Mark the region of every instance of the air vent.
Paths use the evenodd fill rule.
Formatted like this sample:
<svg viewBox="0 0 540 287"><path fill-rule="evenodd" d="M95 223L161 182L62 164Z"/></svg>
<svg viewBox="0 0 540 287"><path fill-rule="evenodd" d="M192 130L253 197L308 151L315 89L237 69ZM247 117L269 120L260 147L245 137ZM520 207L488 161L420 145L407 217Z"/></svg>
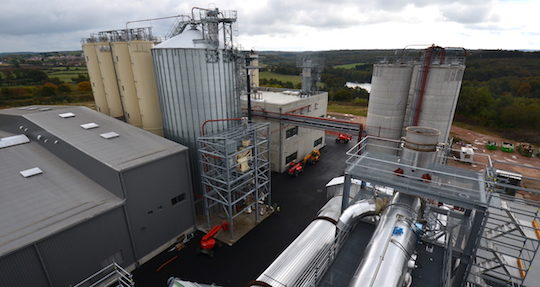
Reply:
<svg viewBox="0 0 540 287"><path fill-rule="evenodd" d="M0 148L3 148L12 146L26 143L30 142L30 141L27 136L23 135L15 135L17 136L12 136L8 137L0 138Z"/></svg>
<svg viewBox="0 0 540 287"><path fill-rule="evenodd" d="M66 113L59 114L60 117L65 118L75 117L75 114L70 112Z"/></svg>
<svg viewBox="0 0 540 287"><path fill-rule="evenodd" d="M80 125L82 128L86 129L86 130L95 128L99 127L99 125L95 123L91 122L92 123L88 123Z"/></svg>
<svg viewBox="0 0 540 287"><path fill-rule="evenodd" d="M21 171L20 172L21 175L26 178L40 174L44 173L43 172L40 168L36 167L33 168Z"/></svg>
<svg viewBox="0 0 540 287"><path fill-rule="evenodd" d="M119 136L120 135L115 132L110 132L106 133L100 134L101 137L106 139L110 139L115 138Z"/></svg>

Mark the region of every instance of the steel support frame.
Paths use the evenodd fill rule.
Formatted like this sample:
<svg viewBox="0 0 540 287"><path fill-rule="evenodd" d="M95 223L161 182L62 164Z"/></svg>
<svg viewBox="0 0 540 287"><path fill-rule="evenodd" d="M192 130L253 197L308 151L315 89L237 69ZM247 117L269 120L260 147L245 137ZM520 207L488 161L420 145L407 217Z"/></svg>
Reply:
<svg viewBox="0 0 540 287"><path fill-rule="evenodd" d="M271 185L269 123L248 123L210 136L198 137L198 147L203 193L204 213L207 227L211 229L211 215L223 211L229 226L230 239L234 239L235 235L234 219L249 209L253 209L256 223L260 221L261 204L271 205ZM238 170L240 164L237 160L237 156L248 150L252 152L248 162L250 169L244 173ZM243 140L250 140L250 144L237 150ZM249 197L253 198L252 202L246 205L242 202Z"/></svg>

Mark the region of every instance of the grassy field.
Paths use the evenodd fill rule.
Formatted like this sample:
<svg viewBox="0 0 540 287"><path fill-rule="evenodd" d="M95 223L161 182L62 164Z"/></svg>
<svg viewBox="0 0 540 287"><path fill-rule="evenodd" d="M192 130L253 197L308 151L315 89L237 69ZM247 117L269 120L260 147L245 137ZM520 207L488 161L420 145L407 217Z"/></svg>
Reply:
<svg viewBox="0 0 540 287"><path fill-rule="evenodd" d="M279 74L271 72L265 72L260 72L259 77L262 79L271 79L271 78L284 82L291 82L294 84L301 83L301 76Z"/></svg>
<svg viewBox="0 0 540 287"><path fill-rule="evenodd" d="M337 65L333 66L334 68L347 69L351 69L355 68L356 65L362 65L366 63L353 63L349 64Z"/></svg>
<svg viewBox="0 0 540 287"><path fill-rule="evenodd" d="M350 114L358 116L367 116L367 107L363 106L358 106L343 104L333 103L329 103L328 106L328 112L333 112L337 113Z"/></svg>
<svg viewBox="0 0 540 287"><path fill-rule="evenodd" d="M67 83L71 83L72 82L72 78L76 78L80 74L87 75L87 71L86 67L73 67L68 70L64 70L66 68L58 67L47 71L46 72L49 78L58 78L62 81Z"/></svg>

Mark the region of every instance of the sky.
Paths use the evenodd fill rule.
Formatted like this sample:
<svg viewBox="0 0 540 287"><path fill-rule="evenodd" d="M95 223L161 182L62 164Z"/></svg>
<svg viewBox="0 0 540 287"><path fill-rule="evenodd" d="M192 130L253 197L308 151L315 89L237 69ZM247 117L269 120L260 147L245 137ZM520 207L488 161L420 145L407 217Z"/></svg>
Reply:
<svg viewBox="0 0 540 287"><path fill-rule="evenodd" d="M94 32L125 28L128 21L190 13L192 7L217 7L223 10L238 10L238 21L235 41L243 49L293 51L310 51L340 49L396 49L408 46L427 46L433 44L446 47L463 47L469 49L517 49L540 50L540 22L537 16L540 10L540 1L536 0L380 0L376 1L362 0L241 0L187 1L155 0L0 0L1 13L0 20L0 52L81 50L80 40ZM172 24L171 20L146 22L137 26L152 26L155 34L164 34Z"/></svg>

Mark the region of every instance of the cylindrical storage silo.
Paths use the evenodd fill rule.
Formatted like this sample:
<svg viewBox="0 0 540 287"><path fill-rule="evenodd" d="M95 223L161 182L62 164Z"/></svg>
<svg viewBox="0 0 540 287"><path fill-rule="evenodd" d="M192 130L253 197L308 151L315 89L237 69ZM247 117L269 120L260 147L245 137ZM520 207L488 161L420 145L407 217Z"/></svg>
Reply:
<svg viewBox="0 0 540 287"><path fill-rule="evenodd" d="M95 49L97 56L105 93L105 96L107 100L109 111L109 115L116 118L124 116L124 113L121 101L120 96L115 68L113 62L110 43L108 42L97 42L95 45Z"/></svg>
<svg viewBox="0 0 540 287"><path fill-rule="evenodd" d="M373 73L371 84L371 90L368 107L367 128L367 135L372 136L385 138L399 140L402 134L403 122L405 115L411 79L412 69L412 64L374 64ZM394 154L396 153L394 149L399 145L375 140L371 140L368 147L368 151L384 152Z"/></svg>
<svg viewBox="0 0 540 287"><path fill-rule="evenodd" d="M82 46L86 61L89 78L91 85L95 103L97 111L109 115L109 110L106 97L99 65L95 47L97 45L93 42L88 42L82 45Z"/></svg>
<svg viewBox="0 0 540 287"><path fill-rule="evenodd" d="M427 81L423 98L421 103L418 102L421 82L420 79L422 66L418 65L414 68L413 76L415 80L415 84L411 86L411 97L410 102L412 107L408 113L405 122L405 126L415 124L413 120L419 104L421 105L419 119L416 125L430 127L440 131L439 142L447 142L453 120L465 67L463 64L448 65L432 64L429 69Z"/></svg>
<svg viewBox="0 0 540 287"><path fill-rule="evenodd" d="M158 135L163 135L163 131L162 120L159 101L157 93L156 80L154 72L151 51L154 44L152 41L140 40L128 41L129 56L130 55L135 86L138 98L142 123L142 127L146 130Z"/></svg>
<svg viewBox="0 0 540 287"><path fill-rule="evenodd" d="M124 41L120 42L111 42L112 54L117 77L119 90L121 97L122 105L124 109L124 116L127 122L135 126L140 127L142 126L138 100L135 85L127 42Z"/></svg>
<svg viewBox="0 0 540 287"><path fill-rule="evenodd" d="M161 104L164 130L165 137L180 143L189 147L192 153L193 166L197 169L197 148L196 141L201 132L201 126L206 120L218 119L237 118L241 116L240 104L236 89L236 63L230 51L221 49L212 49L202 42L193 40L203 39L200 31L195 29L186 29L184 32L158 45L152 49L159 96ZM234 123L227 121L221 121L206 125L207 132L228 127Z"/></svg>

